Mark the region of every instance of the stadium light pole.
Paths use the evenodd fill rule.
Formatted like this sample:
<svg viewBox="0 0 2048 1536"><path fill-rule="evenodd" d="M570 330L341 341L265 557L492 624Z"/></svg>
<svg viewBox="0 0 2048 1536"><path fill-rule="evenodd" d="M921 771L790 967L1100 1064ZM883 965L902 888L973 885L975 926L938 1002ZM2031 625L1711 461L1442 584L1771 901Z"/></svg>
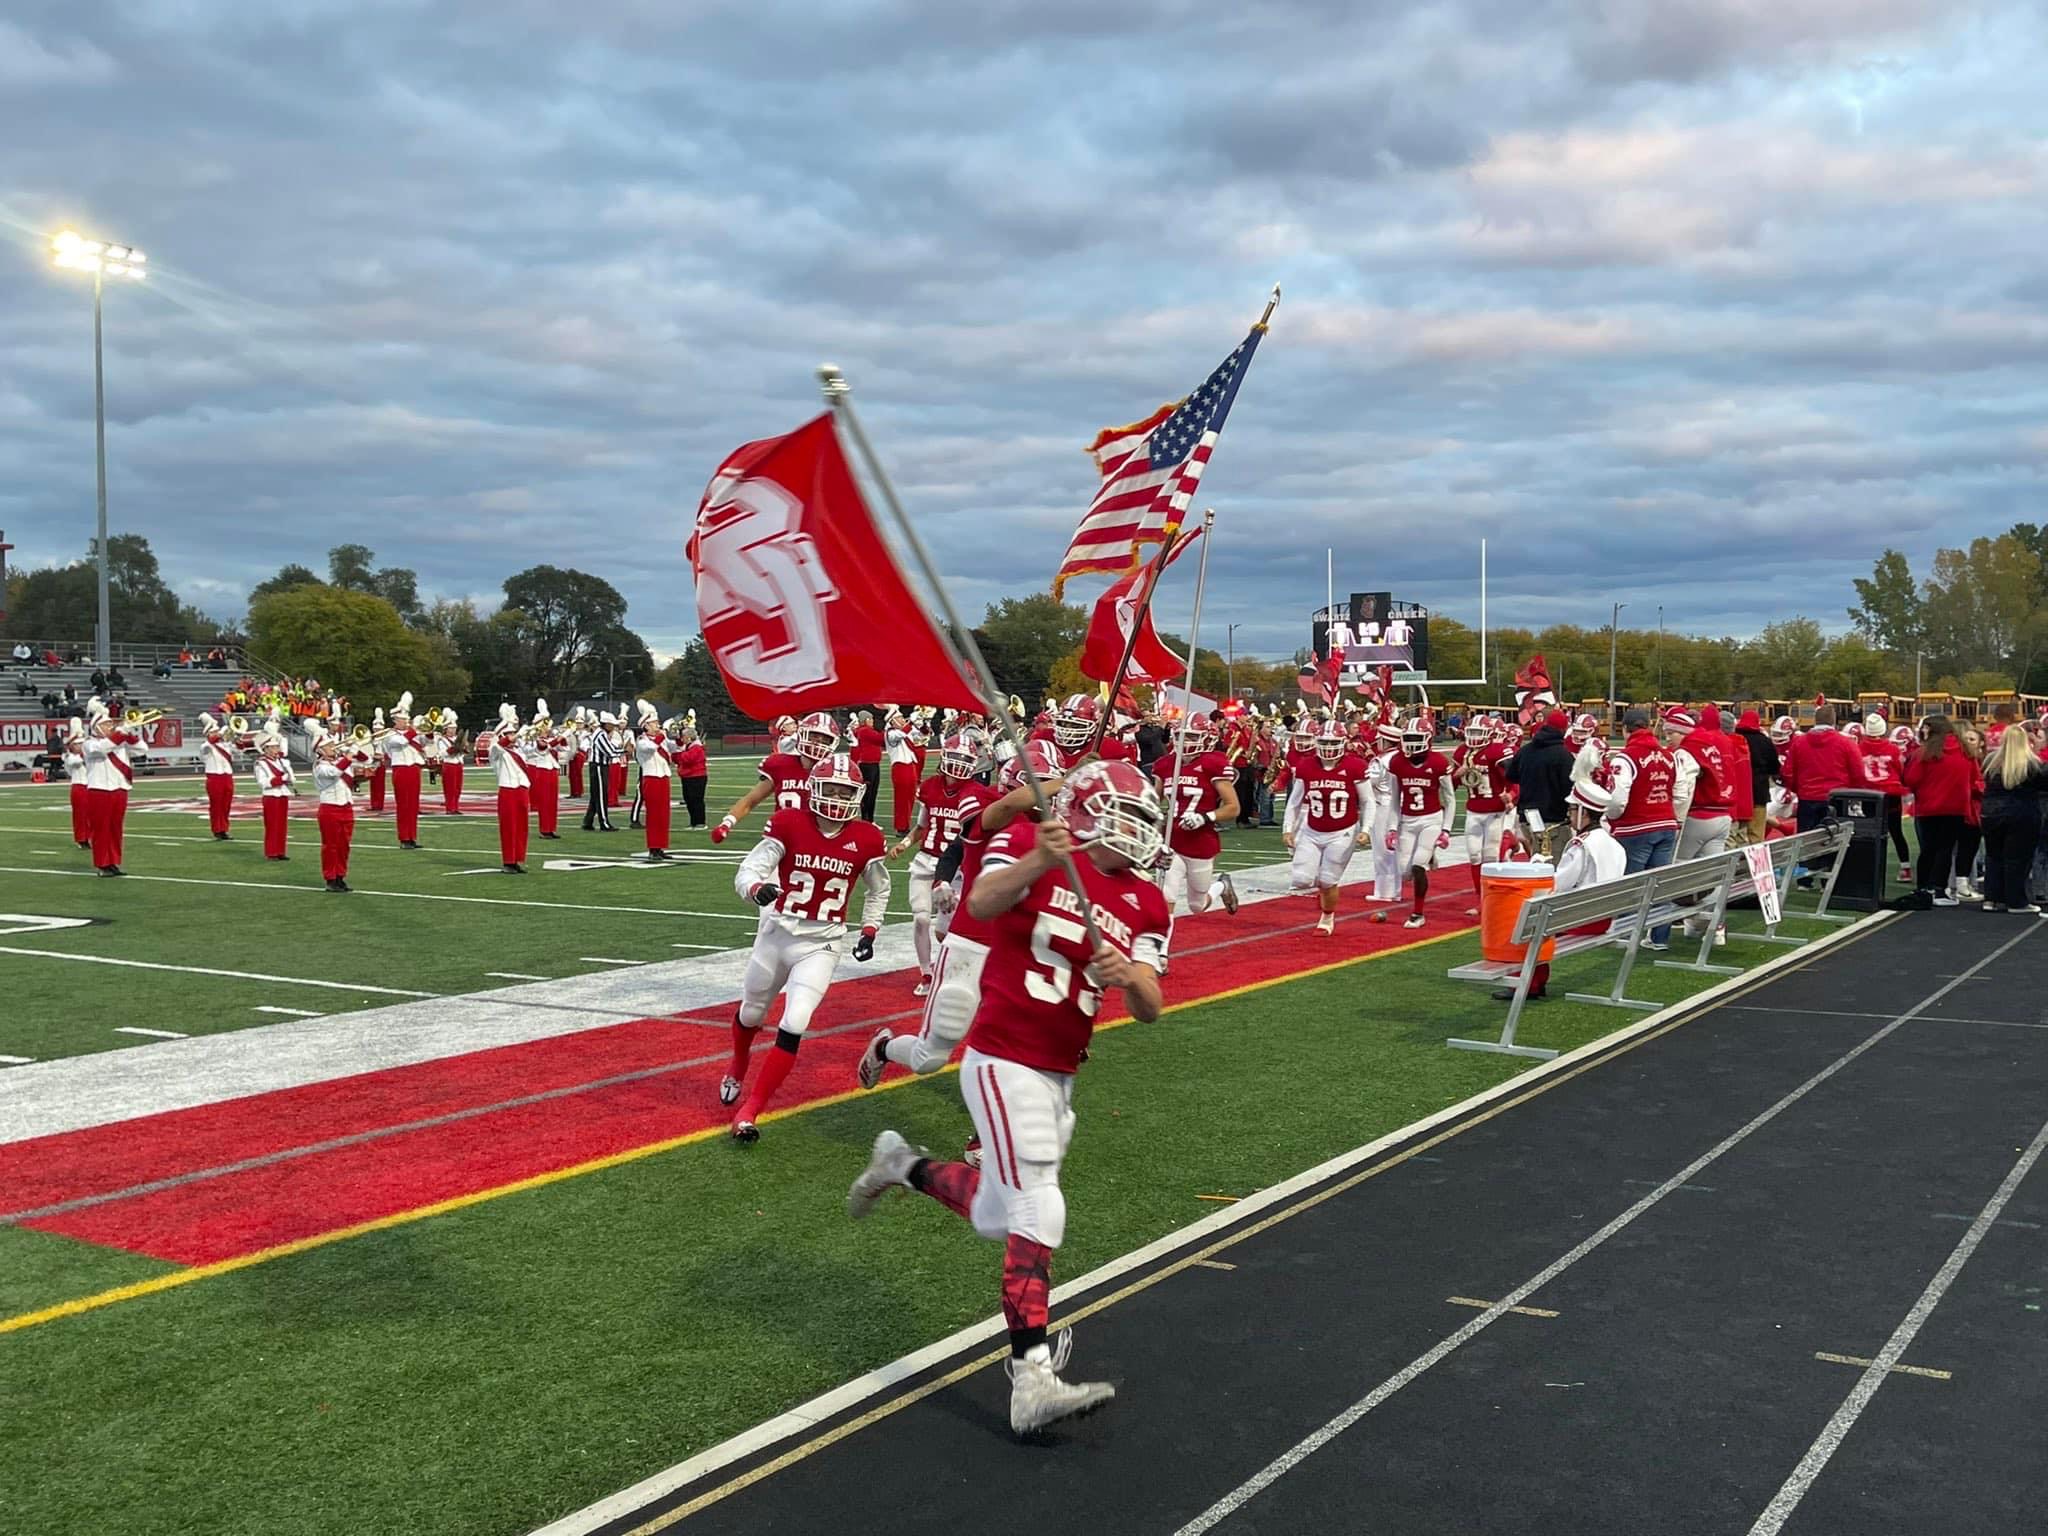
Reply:
<svg viewBox="0 0 2048 1536"><path fill-rule="evenodd" d="M1616 663L1619 613L1627 604L1617 602L1613 604L1610 625L1610 672L1607 698L1610 715L1616 702Z"/></svg>
<svg viewBox="0 0 2048 1536"><path fill-rule="evenodd" d="M1227 652L1226 691L1229 698L1235 699L1234 682L1234 632L1236 627L1242 627L1241 622L1226 625L1226 648Z"/></svg>
<svg viewBox="0 0 2048 1536"><path fill-rule="evenodd" d="M1658 605L1658 638L1656 654L1656 683L1658 699L1661 704L1663 697L1661 661L1661 655L1664 631L1663 605Z"/></svg>
<svg viewBox="0 0 2048 1536"><path fill-rule="evenodd" d="M54 236L51 243L53 263L60 268L93 274L96 463L97 479L97 618L95 647L97 663L102 669L111 665L108 526L107 519L103 350L103 287L107 276L140 282L146 275L147 254L130 246L85 238L68 229Z"/></svg>

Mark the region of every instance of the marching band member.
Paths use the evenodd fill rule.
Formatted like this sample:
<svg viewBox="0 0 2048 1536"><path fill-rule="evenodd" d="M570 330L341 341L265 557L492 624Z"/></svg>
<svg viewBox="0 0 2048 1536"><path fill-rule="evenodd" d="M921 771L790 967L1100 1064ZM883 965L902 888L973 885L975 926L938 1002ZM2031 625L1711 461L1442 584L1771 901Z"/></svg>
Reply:
<svg viewBox="0 0 2048 1536"><path fill-rule="evenodd" d="M440 735L443 745L441 776L445 814L453 816L462 814L460 803L466 764L466 755L461 739L457 713L453 709L443 711Z"/></svg>
<svg viewBox="0 0 2048 1536"><path fill-rule="evenodd" d="M920 764L913 743L913 721L901 711L890 707L885 720L884 741L891 782L893 826L898 838L906 838L910 832L919 797Z"/></svg>
<svg viewBox="0 0 2048 1536"><path fill-rule="evenodd" d="M623 719L613 719L610 729L610 741L614 754L606 781L606 809L616 809L624 798L627 782L627 763L632 754L630 733Z"/></svg>
<svg viewBox="0 0 2048 1536"><path fill-rule="evenodd" d="M350 889L346 881L354 822L354 799L357 769L367 762L367 754L349 755L340 739L323 729L317 719L312 722L315 759L313 774L318 803L316 812L320 837L322 875L327 891L346 894Z"/></svg>
<svg viewBox="0 0 2048 1536"><path fill-rule="evenodd" d="M91 721L83 750L87 765L88 802L91 815L94 865L101 876L120 876L124 823L133 771L127 749L142 742L139 733L125 729L97 697L88 706Z"/></svg>
<svg viewBox="0 0 2048 1536"><path fill-rule="evenodd" d="M620 763L616 719L608 710L598 716L595 726L587 732L590 755L590 770L586 808L582 823L584 831L613 831L608 811L614 799L610 789L613 770L624 766Z"/></svg>
<svg viewBox="0 0 2048 1536"><path fill-rule="evenodd" d="M569 755L567 764L568 796L573 800L582 800L585 794L584 771L588 756L588 733L583 706L572 706L566 738Z"/></svg>
<svg viewBox="0 0 2048 1536"><path fill-rule="evenodd" d="M758 1138L757 1122L793 1066L812 1016L830 984L845 937L848 906L856 885L862 890L861 932L850 953L857 962L872 960L876 933L886 911L890 887L884 836L874 824L856 819L865 782L852 758L842 752L817 763L810 780L809 810L783 809L771 815L762 840L740 864L734 883L738 896L762 909L732 1028L734 1055L718 1091L721 1105L740 1102L753 1042L778 991L785 1001L772 1053L730 1126L733 1140L749 1144Z"/></svg>
<svg viewBox="0 0 2048 1536"><path fill-rule="evenodd" d="M673 759L655 707L643 698L637 702L642 732L634 748L640 769L637 806L644 811L646 844L650 861L667 861L670 834Z"/></svg>
<svg viewBox="0 0 2048 1536"><path fill-rule="evenodd" d="M556 734L545 698L536 699L535 714L524 736L521 754L530 784L529 799L536 820L539 837L549 840L559 840L558 830L560 777L559 750L563 743Z"/></svg>
<svg viewBox="0 0 2048 1536"><path fill-rule="evenodd" d="M285 861L289 813L295 775L286 755L280 714L274 706L265 728L254 770L261 800L264 856L269 861Z"/></svg>
<svg viewBox="0 0 2048 1536"><path fill-rule="evenodd" d="M429 717L423 722L426 728L421 737L420 746L425 766L425 784L430 786L438 783L440 774L446 758L447 744L438 727L438 713L429 711Z"/></svg>
<svg viewBox="0 0 2048 1536"><path fill-rule="evenodd" d="M211 834L217 840L230 840L229 822L234 793L236 769L234 753L240 742L230 742L219 721L210 713L202 712L199 717L205 731L201 751Z"/></svg>
<svg viewBox="0 0 2048 1536"><path fill-rule="evenodd" d="M517 748L518 720L514 705L501 702L499 722L491 743L490 762L497 781L497 815L504 873L523 875L528 838L529 780Z"/></svg>
<svg viewBox="0 0 2048 1536"><path fill-rule="evenodd" d="M382 738L383 755L389 766L395 809L396 832L399 848L417 850L423 759L420 736L412 724L410 710L414 695L406 690L392 709L392 727Z"/></svg>
<svg viewBox="0 0 2048 1536"><path fill-rule="evenodd" d="M81 849L89 849L92 845L91 801L89 797L87 761L84 748L86 738L84 719L74 715L70 721L62 752L63 767L68 781L72 834L75 844Z"/></svg>
<svg viewBox="0 0 2048 1536"><path fill-rule="evenodd" d="M373 814L382 812L385 806L387 762L381 755L374 759L369 779L368 810ZM383 709L380 705L374 710L371 725L373 740L381 742L388 733Z"/></svg>

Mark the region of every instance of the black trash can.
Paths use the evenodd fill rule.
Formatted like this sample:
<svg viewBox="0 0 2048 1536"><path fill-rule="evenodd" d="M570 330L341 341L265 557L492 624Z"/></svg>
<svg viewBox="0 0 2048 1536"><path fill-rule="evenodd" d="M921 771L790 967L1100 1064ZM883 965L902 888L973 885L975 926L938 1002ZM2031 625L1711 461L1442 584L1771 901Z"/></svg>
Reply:
<svg viewBox="0 0 2048 1536"><path fill-rule="evenodd" d="M1884 793L1858 789L1840 789L1829 796L1829 817L1849 824L1853 837L1841 856L1830 907L1859 911L1876 911L1887 901L1887 840Z"/></svg>

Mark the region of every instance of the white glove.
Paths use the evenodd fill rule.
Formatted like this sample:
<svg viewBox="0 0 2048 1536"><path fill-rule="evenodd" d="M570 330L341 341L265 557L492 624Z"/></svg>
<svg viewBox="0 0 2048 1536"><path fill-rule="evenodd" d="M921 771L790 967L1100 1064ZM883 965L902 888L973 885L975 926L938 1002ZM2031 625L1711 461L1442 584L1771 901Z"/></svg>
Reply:
<svg viewBox="0 0 2048 1536"><path fill-rule="evenodd" d="M1205 823L1205 817L1197 812L1190 811L1182 815L1179 819L1179 826L1184 830L1191 831L1200 829Z"/></svg>

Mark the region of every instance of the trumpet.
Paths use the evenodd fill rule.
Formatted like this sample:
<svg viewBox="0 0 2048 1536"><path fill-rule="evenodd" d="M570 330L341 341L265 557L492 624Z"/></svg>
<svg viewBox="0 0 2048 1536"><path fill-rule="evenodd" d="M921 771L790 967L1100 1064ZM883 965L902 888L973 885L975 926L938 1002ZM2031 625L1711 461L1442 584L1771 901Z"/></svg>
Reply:
<svg viewBox="0 0 2048 1536"><path fill-rule="evenodd" d="M163 718L165 711L158 709L147 710L131 707L123 714L123 723L132 727L151 724Z"/></svg>

